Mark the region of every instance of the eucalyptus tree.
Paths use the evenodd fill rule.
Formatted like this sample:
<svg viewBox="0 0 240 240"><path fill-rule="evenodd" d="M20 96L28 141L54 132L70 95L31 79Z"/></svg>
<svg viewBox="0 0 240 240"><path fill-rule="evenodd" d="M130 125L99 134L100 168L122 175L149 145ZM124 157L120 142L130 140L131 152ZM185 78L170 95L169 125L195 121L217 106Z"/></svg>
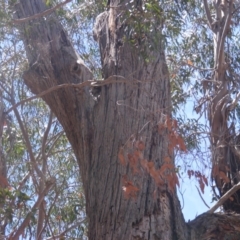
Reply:
<svg viewBox="0 0 240 240"><path fill-rule="evenodd" d="M94 74L75 50L68 34L54 11L70 0L53 6L40 0L21 0L11 5L15 12L13 22L17 27L24 45L29 65L23 74L24 82L37 97L42 97L60 122L73 149L81 174L86 201L86 213L88 217L88 239L222 239L239 237L238 193L238 171L237 138L234 134L234 126L228 122L237 105L238 96L232 100L237 88L230 90L237 85L237 71L231 71L235 56L226 51L226 39L236 41L230 37L233 22L238 16L238 6L233 0L208 2L192 1L183 1L177 4L171 2L147 1L127 1L111 0L106 3L106 9L96 17L93 33L93 38L99 43L102 79L99 79L100 71ZM201 113L204 108L209 110L211 152L212 150L212 174L221 198L216 206L224 205L224 209L238 212L233 214L214 214L215 207L188 224L184 222L175 187L179 184L174 163L173 147L185 151L186 147L178 133L177 122L170 117L173 109L170 92L170 74L165 60L166 32L172 28L176 42L182 42L185 58L181 57L180 65L187 65L189 69L180 66L178 81L196 70L203 81L195 85L204 95L195 110ZM181 24L177 20L184 17L189 18L189 22L185 19L186 28L193 26L191 21L200 26L190 37L186 36L178 37L181 31L172 23ZM199 58L200 49L209 49L209 56L202 54ZM201 184L207 183L202 175L190 172L201 179ZM203 29L201 38L207 42L198 42L199 29ZM172 82L172 86L178 91L180 84ZM178 19L179 10L185 15ZM20 232L16 231L12 236L16 238ZM214 44L208 39L213 35ZM232 75L232 81L227 80ZM207 63L209 68L204 68Z"/></svg>

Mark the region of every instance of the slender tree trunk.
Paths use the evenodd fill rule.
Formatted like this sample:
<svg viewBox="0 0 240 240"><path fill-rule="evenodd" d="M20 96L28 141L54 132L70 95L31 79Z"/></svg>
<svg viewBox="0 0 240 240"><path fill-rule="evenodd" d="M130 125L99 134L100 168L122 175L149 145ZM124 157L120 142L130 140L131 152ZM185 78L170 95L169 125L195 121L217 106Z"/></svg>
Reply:
<svg viewBox="0 0 240 240"><path fill-rule="evenodd" d="M209 233L203 217L219 218L218 214L201 216L187 227L183 219L179 203L175 191L170 190L166 185L159 186L151 175L150 177L141 166L133 163L135 153L139 154L138 159L154 162L154 169L160 169L167 156L171 160L172 154L169 150L169 139L167 133L158 134L158 126L171 112L170 92L168 71L165 60L160 28L149 36L149 43L154 43L155 50L147 50L148 59L144 58L135 47L128 43L128 25L123 24L124 15L131 1L110 0L109 10L98 16L94 30L94 37L99 42L103 71L104 80L91 90L100 90L99 96L94 97L89 93L90 87L87 81L92 79L92 74L74 50L65 32L54 14L48 15L23 23L20 28L24 42L29 63L29 70L24 73L24 80L33 93L37 94L57 85L74 83L79 85L59 89L42 96L62 124L75 153L80 169L86 197L86 209L89 220L89 240L131 239L140 240L208 239L212 232L219 233L218 224L214 225ZM25 18L46 10L45 5L39 0L21 0L15 5L16 13L16 18ZM80 88L82 82L85 87Z"/></svg>
<svg viewBox="0 0 240 240"><path fill-rule="evenodd" d="M209 105L209 121L211 129L211 136L212 166L213 164L212 176L216 183L216 185L219 191L219 195L222 196L236 184L240 181L240 177L239 173L240 167L240 152L238 149L239 141L239 137L236 137L234 122L229 123L231 111L235 108L238 100L232 100L232 96L234 96L231 91L233 90L232 81L228 76L228 72L231 72L229 60L227 58L225 54L225 42L227 35L231 30L231 21L234 7L233 6L233 0L228 1L220 1L215 4L216 19L218 19L217 23L212 23L211 15L209 18L209 22L211 22L211 29L213 34L214 46L214 68L212 92L212 98ZM224 210L232 211L240 213L240 192L239 190L223 204ZM208 7L205 2L205 8L208 12ZM239 98L239 93L236 97Z"/></svg>
<svg viewBox="0 0 240 240"><path fill-rule="evenodd" d="M7 187L8 187L7 173L6 160L3 153L2 143L3 141L3 130L6 119L6 116L4 112L3 95L1 91L0 92L0 189L3 188L3 189ZM1 223L0 228L0 240L5 234L5 229L7 224L7 220L3 213L1 213L0 216ZM4 209L4 206L3 197L0 204L0 209Z"/></svg>

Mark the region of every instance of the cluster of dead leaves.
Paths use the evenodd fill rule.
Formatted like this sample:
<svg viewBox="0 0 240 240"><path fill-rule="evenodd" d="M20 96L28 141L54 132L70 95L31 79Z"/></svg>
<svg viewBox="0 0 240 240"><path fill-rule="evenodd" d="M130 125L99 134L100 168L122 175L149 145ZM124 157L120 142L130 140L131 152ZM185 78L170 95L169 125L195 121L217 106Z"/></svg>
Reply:
<svg viewBox="0 0 240 240"><path fill-rule="evenodd" d="M229 183L230 181L230 180L225 173L226 172L224 172L220 170L218 165L216 165L213 167L212 174L214 178L218 176L224 183ZM229 169L226 165L225 170L227 173L229 170Z"/></svg>
<svg viewBox="0 0 240 240"><path fill-rule="evenodd" d="M145 170L146 173L150 175L155 182L157 187L165 186L167 185L169 191L174 192L176 185L179 186L179 182L175 167L171 158L172 153L175 147L182 151L186 152L186 147L182 138L178 135L177 130L178 126L177 121L167 116L164 123L158 124L158 131L160 135L167 134L168 142L168 150L169 156L166 156L161 167L157 169L155 166L154 162L144 158L145 143L142 141L136 141L131 152L127 153L125 152L123 147L119 149L118 157L121 165L125 166L129 165L132 170L132 174L143 174ZM128 180L127 176L123 176L123 189L125 197L128 198L132 197L136 198L139 188L135 186L132 182Z"/></svg>
<svg viewBox="0 0 240 240"><path fill-rule="evenodd" d="M204 193L205 186L208 186L208 181L205 175L200 172L201 171L188 170L187 173L189 177L190 180L191 177L195 177L198 180L199 186L201 190L202 193Z"/></svg>
<svg viewBox="0 0 240 240"><path fill-rule="evenodd" d="M165 117L165 122L162 123L162 122L158 124L158 131L160 135L162 135L166 133L168 138L168 150L171 155L173 151L176 148L183 152L185 152L187 151L186 146L182 137L178 134L177 129L178 131L178 124L176 120L171 118L168 116Z"/></svg>

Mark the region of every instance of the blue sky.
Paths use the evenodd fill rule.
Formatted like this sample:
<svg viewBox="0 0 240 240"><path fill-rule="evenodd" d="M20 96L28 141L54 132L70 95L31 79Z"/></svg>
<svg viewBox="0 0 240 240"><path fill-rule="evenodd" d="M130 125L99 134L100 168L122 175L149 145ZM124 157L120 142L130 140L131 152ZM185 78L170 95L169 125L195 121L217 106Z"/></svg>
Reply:
<svg viewBox="0 0 240 240"><path fill-rule="evenodd" d="M189 179L187 175L188 174L184 174L180 182L180 187L178 190L178 194L179 200L181 204L183 213L186 221L194 219L197 216L209 210L202 200L197 190L196 185L199 189L198 181L194 178ZM194 104L193 100L188 100L185 106L182 106L182 111L184 115L188 118L199 118L199 116L194 110ZM210 186L206 186L204 190L204 194L200 193L210 208L217 202L212 202L212 194ZM210 174L210 168L204 172L208 178L208 182L211 186L211 182L209 178ZM180 164L181 162L181 157L188 158L190 159L194 157L190 154L186 154L186 156L182 155L179 159ZM198 170L195 163L195 159L192 159L193 163L192 168ZM203 116L200 120L201 123L206 123L207 120ZM202 143L202 147L203 151L206 148L205 143ZM175 160L178 161L178 159Z"/></svg>

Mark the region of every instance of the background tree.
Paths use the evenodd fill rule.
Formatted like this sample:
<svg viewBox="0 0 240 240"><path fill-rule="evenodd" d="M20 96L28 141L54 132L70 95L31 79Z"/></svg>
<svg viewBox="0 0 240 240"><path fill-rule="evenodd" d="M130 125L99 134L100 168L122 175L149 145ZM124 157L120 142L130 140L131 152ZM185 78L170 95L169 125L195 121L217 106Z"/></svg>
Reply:
<svg viewBox="0 0 240 240"><path fill-rule="evenodd" d="M41 99L36 99L32 101L28 101L20 108L14 108L7 114L7 110L16 103L29 98L31 94L22 80L21 73L26 66L26 57L23 49L23 45L16 37L17 33L15 28L6 27L1 30L1 74L0 89L1 87L0 130L1 144L0 149L1 153L0 178L0 204L1 234L12 239L26 238L31 239L42 239L43 235L49 239L53 239L62 236L83 238L86 233L86 224L84 204L85 202L79 174L73 153L61 126L53 114ZM8 13L9 8L1 2L1 11ZM4 16L2 20L7 20Z"/></svg>

